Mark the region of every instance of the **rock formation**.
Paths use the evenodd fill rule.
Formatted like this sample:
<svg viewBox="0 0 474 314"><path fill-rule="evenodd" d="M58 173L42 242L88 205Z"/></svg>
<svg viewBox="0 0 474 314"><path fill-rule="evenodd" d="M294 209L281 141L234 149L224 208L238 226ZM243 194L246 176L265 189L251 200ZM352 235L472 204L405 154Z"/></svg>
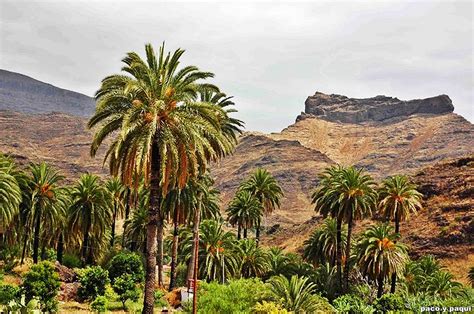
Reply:
<svg viewBox="0 0 474 314"><path fill-rule="evenodd" d="M396 98L384 96L377 96L372 98L358 99L334 94L328 95L317 91L313 96L309 96L305 102L305 111L298 119L303 119L309 115L319 117L331 121L335 121L347 123L360 123L370 121L382 121L400 117L407 117L416 114L441 114L453 112L454 107L450 98L446 95L442 95L430 98L405 101L400 100Z"/></svg>

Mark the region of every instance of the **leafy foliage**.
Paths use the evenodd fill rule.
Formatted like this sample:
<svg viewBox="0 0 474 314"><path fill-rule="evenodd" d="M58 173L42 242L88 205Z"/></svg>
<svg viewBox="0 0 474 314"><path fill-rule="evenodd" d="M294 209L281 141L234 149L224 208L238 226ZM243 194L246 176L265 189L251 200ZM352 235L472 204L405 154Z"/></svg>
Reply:
<svg viewBox="0 0 474 314"><path fill-rule="evenodd" d="M338 313L359 314L371 314L375 312L375 309L371 306L365 303L361 298L356 295L351 294L347 294L337 298L333 301L333 305Z"/></svg>
<svg viewBox="0 0 474 314"><path fill-rule="evenodd" d="M269 299L269 292L268 288L263 282L258 279L253 278L251 279L246 279L230 280L227 285L218 284L217 282L205 283L206 282L201 283L198 292L198 307L202 313L250 313L257 303Z"/></svg>
<svg viewBox="0 0 474 314"><path fill-rule="evenodd" d="M78 294L81 299L86 300L94 300L97 296L104 295L106 290L106 284L110 283L108 273L108 271L99 266L92 266L81 270L79 273L79 278L80 286L78 290Z"/></svg>
<svg viewBox="0 0 474 314"><path fill-rule="evenodd" d="M126 304L125 306L126 300L137 301L140 295L140 292L137 287L135 282L135 278L130 274L124 274L120 276L115 278L115 282L113 284L113 289L118 295L123 305L123 308L126 309Z"/></svg>
<svg viewBox="0 0 474 314"><path fill-rule="evenodd" d="M56 311L58 303L57 298L58 291L60 287L60 278L53 265L48 260L32 266L30 270L25 275L21 289L25 295L27 304L35 297L41 300L41 308L45 311Z"/></svg>
<svg viewBox="0 0 474 314"><path fill-rule="evenodd" d="M0 284L0 304L2 305L6 305L11 301L17 298L20 290L18 287L12 285L6 284Z"/></svg>
<svg viewBox="0 0 474 314"><path fill-rule="evenodd" d="M112 258L109 264L108 269L109 277L113 285L115 279L125 274L130 275L134 283L139 283L143 281L144 277L144 271L141 256L135 253L121 252Z"/></svg>
<svg viewBox="0 0 474 314"><path fill-rule="evenodd" d="M108 300L107 297L103 296L97 296L94 300L90 305L92 310L95 312L99 313L103 313L107 311Z"/></svg>
<svg viewBox="0 0 474 314"><path fill-rule="evenodd" d="M386 313L392 311L401 311L406 310L405 303L403 299L400 295L396 294L387 294L379 298L374 302L374 307L378 313L379 312Z"/></svg>

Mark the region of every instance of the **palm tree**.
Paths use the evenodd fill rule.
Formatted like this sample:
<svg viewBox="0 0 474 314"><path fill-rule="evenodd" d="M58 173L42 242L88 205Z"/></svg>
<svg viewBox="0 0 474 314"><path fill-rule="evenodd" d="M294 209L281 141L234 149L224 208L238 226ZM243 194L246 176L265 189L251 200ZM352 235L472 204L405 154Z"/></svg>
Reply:
<svg viewBox="0 0 474 314"><path fill-rule="evenodd" d="M243 237L247 239L247 230L252 227L259 224L262 214L262 209L260 201L253 195L247 191L243 190L238 191L234 198L231 202L227 210L228 218L229 223L233 226L237 225L237 237L240 241L241 237L241 231L243 228Z"/></svg>
<svg viewBox="0 0 474 314"><path fill-rule="evenodd" d="M267 251L268 257L268 264L269 268L267 272L264 277L265 279L282 274L288 277L292 275L296 274L297 265L298 261L295 260L292 255L284 253L282 249L277 247L272 247Z"/></svg>
<svg viewBox="0 0 474 314"><path fill-rule="evenodd" d="M250 177L250 178L241 185L240 190L247 191L258 199L265 215L271 214L275 209L280 207L280 201L283 196L283 192L277 181L266 169L258 168ZM258 246L260 235L260 220L258 220L256 227L256 240Z"/></svg>
<svg viewBox="0 0 474 314"><path fill-rule="evenodd" d="M315 313L318 309L319 302L318 301L313 294L315 293L315 284L311 282L305 277L299 277L294 274L289 281L284 275L280 275L271 278L269 281L271 291L275 298L282 302L282 304L285 309L295 313Z"/></svg>
<svg viewBox="0 0 474 314"><path fill-rule="evenodd" d="M146 44L146 61L132 51L123 59L125 66L121 69L129 75L113 75L105 78L100 89L96 94L97 103L96 112L87 125L91 128L97 125L101 126L95 134L90 153L94 156L104 139L111 136L115 137L106 154L112 175L120 175L124 184L131 186L130 182L135 173L142 174L150 191L147 233L145 294L143 313L153 313L157 242L157 232L161 231L166 214L160 207L162 198L174 187L183 188L190 179L205 171L209 160L215 161L231 152L236 144L236 135L233 129L227 128L234 123L229 120L227 111L218 105L197 101L197 94L211 85L199 82L214 75L209 72L201 72L196 66L188 66L178 70L179 60L185 50L178 49L172 54L166 54L163 45L157 58L151 45ZM162 284L162 256L159 256L159 283Z"/></svg>
<svg viewBox="0 0 474 314"><path fill-rule="evenodd" d="M462 284L458 282L454 281L454 276L450 272L444 271L437 271L429 277L427 281L427 285L426 289L429 293L440 296L442 298L449 298L465 296L466 292L463 288Z"/></svg>
<svg viewBox="0 0 474 314"><path fill-rule="evenodd" d="M40 243L41 231L41 225L46 224L53 225L56 218L61 217L66 209L66 200L63 196L62 190L58 185L63 178L56 170L44 163L32 164L30 166L31 175L29 182L28 196L30 200L29 203L31 207L30 212L30 217L34 225L33 259L35 265L38 261L38 252Z"/></svg>
<svg viewBox="0 0 474 314"><path fill-rule="evenodd" d="M363 275L377 281L378 287L377 297L379 298L383 295L384 280L392 274L403 270L407 260L406 247L400 243L395 242L401 236L397 233L393 233L393 228L385 223L380 225L372 226L362 235L361 240L357 243L356 248L357 255L356 260Z"/></svg>
<svg viewBox="0 0 474 314"><path fill-rule="evenodd" d="M99 237L104 235L112 217L112 211L109 204L110 198L110 194L100 181L98 176L90 174L83 174L71 191L71 202L69 222L72 230L83 236L82 244L81 255L83 265L93 263L93 247L90 241L91 237Z"/></svg>
<svg viewBox="0 0 474 314"><path fill-rule="evenodd" d="M0 154L0 228L6 227L10 223L14 216L18 213L20 204L22 200L22 192L19 184L16 177L15 178L16 167L12 159Z"/></svg>
<svg viewBox="0 0 474 314"><path fill-rule="evenodd" d="M146 236L147 212L147 206L140 206L132 212L131 217L125 221L124 225L126 240L125 245L129 247L131 251L135 251L139 250L144 252L146 245Z"/></svg>
<svg viewBox="0 0 474 314"><path fill-rule="evenodd" d="M240 262L240 273L243 278L258 277L262 277L269 269L269 265L268 261L269 257L266 251L258 247L256 241L249 239L240 240L238 245Z"/></svg>
<svg viewBox="0 0 474 314"><path fill-rule="evenodd" d="M237 273L239 269L238 250L236 247L235 235L230 232L224 230L223 221L209 220L203 220L200 225L200 233L198 251L198 270L200 277L210 281L226 278ZM190 257L194 248L194 244L192 240L194 236L194 232L187 231L182 234L183 238L181 250L181 254Z"/></svg>
<svg viewBox="0 0 474 314"><path fill-rule="evenodd" d="M331 267L336 265L337 251L337 220L329 217L324 220L323 224L314 231L309 239L304 241L304 245L303 258L308 261L314 264L322 264L329 263ZM341 233L341 245L346 247L347 235L347 229L343 225ZM344 252L342 258L346 259Z"/></svg>
<svg viewBox="0 0 474 314"><path fill-rule="evenodd" d="M395 233L400 233L400 222L408 219L411 213L416 213L418 209L421 209L421 204L422 194L418 192L415 184L411 182L407 176L401 175L398 175L389 177L383 181L381 188L379 190L379 211L384 218L388 220L394 220L395 224ZM395 293L396 285L396 273L393 273L391 280L391 293Z"/></svg>
<svg viewBox="0 0 474 314"><path fill-rule="evenodd" d="M125 210L124 204L126 188L117 177L108 180L105 185L108 192L109 192L112 203L112 217L111 236L111 240L110 244L113 248L115 241L115 233L116 219L124 215L124 208Z"/></svg>
<svg viewBox="0 0 474 314"><path fill-rule="evenodd" d="M353 221L368 216L371 212L376 203L377 198L377 194L374 189L375 183L370 176L366 174L360 169L353 167L344 167L337 165L329 168L320 176L320 185L313 195L312 200L315 205L315 210L319 212L324 216L330 216L336 219L337 225L337 258L336 262L337 266L340 286L342 287L342 228L342 221L347 222L348 230L345 252L345 256L350 256ZM344 290L348 290L349 274L349 259L346 257L344 268Z"/></svg>

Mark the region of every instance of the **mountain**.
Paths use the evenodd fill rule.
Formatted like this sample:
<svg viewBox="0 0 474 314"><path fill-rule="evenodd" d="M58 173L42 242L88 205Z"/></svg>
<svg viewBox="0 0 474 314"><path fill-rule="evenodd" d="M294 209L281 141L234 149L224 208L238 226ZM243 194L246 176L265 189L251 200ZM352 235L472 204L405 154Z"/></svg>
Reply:
<svg viewBox="0 0 474 314"><path fill-rule="evenodd" d="M221 162L214 170L217 185L224 193L224 200L228 201L240 182L245 178L257 167L264 167L274 174L281 183L285 194L281 209L268 218L268 224L304 223L314 215L310 201L311 192L317 184L318 176L322 169L334 163L363 167L377 179L399 173L414 174L421 169L440 161L467 156L474 154L474 126L462 117L453 113L453 106L448 96L444 95L421 100L401 101L395 98L380 96L364 99L354 99L338 95L328 95L318 92L306 100L305 112L298 116L295 123L278 133L256 135L251 133L243 135L234 154Z"/></svg>
<svg viewBox="0 0 474 314"><path fill-rule="evenodd" d="M11 110L26 113L41 113L60 112L78 116L88 117L95 111L95 103L94 99L85 95L75 92L59 88L47 83L42 82L21 74L0 69L0 110Z"/></svg>

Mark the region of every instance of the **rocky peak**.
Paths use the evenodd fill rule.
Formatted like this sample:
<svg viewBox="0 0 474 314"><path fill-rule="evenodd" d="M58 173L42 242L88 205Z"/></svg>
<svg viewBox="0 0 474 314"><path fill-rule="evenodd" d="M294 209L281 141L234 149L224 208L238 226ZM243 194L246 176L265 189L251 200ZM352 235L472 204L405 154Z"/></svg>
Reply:
<svg viewBox="0 0 474 314"><path fill-rule="evenodd" d="M382 121L398 117L405 117L416 114L441 114L453 112L454 108L451 99L446 95L442 95L424 99L419 99L404 101L397 98L380 95L375 97L362 99L350 98L346 96L334 94L328 95L317 91L313 96L309 96L305 102L305 112L300 115L297 120L303 119L309 116L318 116L330 121L336 121L348 123L358 123L370 121Z"/></svg>

